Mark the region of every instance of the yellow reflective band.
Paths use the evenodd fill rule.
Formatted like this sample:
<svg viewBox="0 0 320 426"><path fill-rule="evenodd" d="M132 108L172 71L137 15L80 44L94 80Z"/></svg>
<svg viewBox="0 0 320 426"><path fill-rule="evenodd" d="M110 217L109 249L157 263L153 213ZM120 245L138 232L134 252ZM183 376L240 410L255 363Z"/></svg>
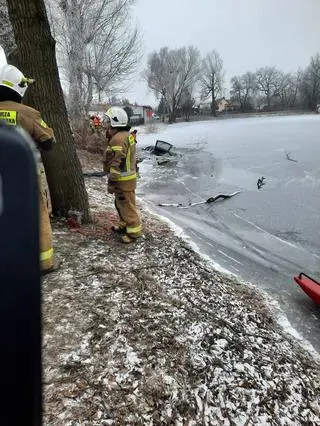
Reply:
<svg viewBox="0 0 320 426"><path fill-rule="evenodd" d="M115 174L120 175L120 171L119 171L116 169L111 167L110 169L110 173L112 174Z"/></svg>
<svg viewBox="0 0 320 426"><path fill-rule="evenodd" d="M49 249L51 250L44 251L40 253L40 261L45 261L50 259L53 255L53 248Z"/></svg>
<svg viewBox="0 0 320 426"><path fill-rule="evenodd" d="M17 123L17 113L16 111L6 110L0 110L0 120L4 120L7 124L12 125L16 125Z"/></svg>
<svg viewBox="0 0 320 426"><path fill-rule="evenodd" d="M142 230L142 226L140 225L136 227L127 227L126 230L128 234L132 234L141 232Z"/></svg>
<svg viewBox="0 0 320 426"><path fill-rule="evenodd" d="M131 162L131 146L129 146L128 149L126 160L126 171L129 172L130 172Z"/></svg>
<svg viewBox="0 0 320 426"><path fill-rule="evenodd" d="M136 179L137 175L136 177L136 173L131 174L133 175L123 176L119 176L121 177L117 178L117 181L127 181L131 180Z"/></svg>
<svg viewBox="0 0 320 426"><path fill-rule="evenodd" d="M41 127L48 128L48 127L44 120L41 119L39 122Z"/></svg>
<svg viewBox="0 0 320 426"><path fill-rule="evenodd" d="M132 146L135 142L136 143L134 136L130 134L128 138L130 146L131 144Z"/></svg>
<svg viewBox="0 0 320 426"><path fill-rule="evenodd" d="M12 88L13 86L14 88L14 84L11 82L6 80L2 80L2 84L4 84L4 85Z"/></svg>
<svg viewBox="0 0 320 426"><path fill-rule="evenodd" d="M114 151L122 151L122 147L120 146L111 146L111 150Z"/></svg>

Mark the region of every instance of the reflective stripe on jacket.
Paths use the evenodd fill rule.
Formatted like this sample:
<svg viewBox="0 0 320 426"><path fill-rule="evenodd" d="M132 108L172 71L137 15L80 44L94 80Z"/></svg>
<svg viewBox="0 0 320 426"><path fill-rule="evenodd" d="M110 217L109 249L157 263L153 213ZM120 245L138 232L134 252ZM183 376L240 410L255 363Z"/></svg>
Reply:
<svg viewBox="0 0 320 426"><path fill-rule="evenodd" d="M2 101L0 104L0 120L4 120L7 124L12 125L20 125L32 138L41 147L41 143L54 138L53 130L45 123L41 117L40 113L36 110L26 105L11 101Z"/></svg>
<svg viewBox="0 0 320 426"><path fill-rule="evenodd" d="M109 142L105 152L104 165L104 169L110 176L110 180L114 182L122 182L136 179L136 143L134 137L126 131L120 131L113 136Z"/></svg>

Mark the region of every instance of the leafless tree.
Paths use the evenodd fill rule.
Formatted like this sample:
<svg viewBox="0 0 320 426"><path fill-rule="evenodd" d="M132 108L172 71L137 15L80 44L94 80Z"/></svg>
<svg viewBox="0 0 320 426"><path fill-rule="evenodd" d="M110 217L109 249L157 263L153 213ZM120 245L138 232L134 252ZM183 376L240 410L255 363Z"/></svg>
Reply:
<svg viewBox="0 0 320 426"><path fill-rule="evenodd" d="M47 0L50 8L54 32L58 42L60 57L64 66L64 72L67 76L69 85L69 92L68 101L70 117L74 126L78 126L93 98L97 95L97 100L101 102L103 96L110 95L111 91L119 90L132 74L136 72L135 67L139 58L138 48L139 44L139 36L137 28L131 29L129 12L134 0Z"/></svg>
<svg viewBox="0 0 320 426"><path fill-rule="evenodd" d="M202 97L205 99L211 96L211 111L213 116L216 116L216 100L218 96L222 93L224 80L223 61L220 55L216 50L211 50L202 61L200 83L202 90Z"/></svg>
<svg viewBox="0 0 320 426"><path fill-rule="evenodd" d="M90 100L91 88L89 84L89 76L92 75L92 94L97 92L98 102L102 102L107 94L115 93L119 94L125 87L126 83L135 72L141 55L139 51L140 41L139 33L137 28L130 32L125 28L125 15L118 15L112 23L108 33L96 38L96 42L87 49L86 56L86 64L85 73L88 78L88 89L89 97L87 103L88 105Z"/></svg>
<svg viewBox="0 0 320 426"><path fill-rule="evenodd" d="M182 94L181 101L181 110L184 115L186 121L190 121L190 117L193 111L194 103L195 105L195 100L193 97L191 92L187 89L185 89Z"/></svg>
<svg viewBox="0 0 320 426"><path fill-rule="evenodd" d="M312 110L316 110L317 106L320 102L320 54L318 53L313 57L312 57L309 65L306 69L301 75L300 88L300 92L308 108Z"/></svg>
<svg viewBox="0 0 320 426"><path fill-rule="evenodd" d="M251 100L252 102L252 97L255 93L256 89L256 83L255 74L251 72L247 72L247 73L240 76L234 76L231 80L231 88L230 92L232 100L239 103L241 112L248 110L252 107Z"/></svg>
<svg viewBox="0 0 320 426"><path fill-rule="evenodd" d="M52 36L44 2L43 0L7 0L9 16L13 28L18 50L19 68L28 76L35 77L36 83L27 93L28 104L40 110L45 121L53 128L57 141L55 149L43 155L43 159L47 176L54 214L66 216L70 210L75 210L81 213L83 221L89 221L89 209L87 193L85 188L81 165L77 156L73 138L68 119L65 103L58 72L55 51L55 42Z"/></svg>
<svg viewBox="0 0 320 426"><path fill-rule="evenodd" d="M175 122L179 106L181 106L181 99L186 89L191 93L199 77L199 67L200 55L198 49L192 46L171 50L167 47L161 48L159 52L155 52L150 55L144 75L147 81L149 87L153 90L157 97L163 97L169 111L169 122Z"/></svg>
<svg viewBox="0 0 320 426"><path fill-rule="evenodd" d="M295 106L298 100L299 88L302 73L303 72L299 71L295 74L291 73L282 75L282 81L280 85L279 95L280 97L282 106L291 108Z"/></svg>
<svg viewBox="0 0 320 426"><path fill-rule="evenodd" d="M257 70L256 75L256 81L257 89L261 92L266 96L267 105L269 111L271 108L271 101L273 97L280 96L281 86L283 82L283 74L278 70L274 67L264 67Z"/></svg>

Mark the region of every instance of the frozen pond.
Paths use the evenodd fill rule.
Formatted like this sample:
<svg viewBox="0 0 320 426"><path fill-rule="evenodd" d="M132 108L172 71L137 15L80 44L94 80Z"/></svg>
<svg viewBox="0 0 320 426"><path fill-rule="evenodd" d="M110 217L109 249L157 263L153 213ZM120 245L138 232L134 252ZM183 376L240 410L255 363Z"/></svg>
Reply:
<svg viewBox="0 0 320 426"><path fill-rule="evenodd" d="M175 162L158 166L154 158L145 159L141 165L141 178L138 193L153 204L153 209L166 216L181 227L197 244L203 253L209 255L215 262L234 274L259 286L274 298L298 332L320 351L320 307L314 305L292 280L292 276L303 271L320 279L320 116L314 115L233 119L177 124L161 128L158 134L138 134L138 146L154 145L157 138L174 144L177 155ZM229 200L187 209L165 208L155 207L158 202L188 203L202 200L221 192L233 192L240 189L240 194ZM266 178L264 187L258 191L257 181L262 175Z"/></svg>

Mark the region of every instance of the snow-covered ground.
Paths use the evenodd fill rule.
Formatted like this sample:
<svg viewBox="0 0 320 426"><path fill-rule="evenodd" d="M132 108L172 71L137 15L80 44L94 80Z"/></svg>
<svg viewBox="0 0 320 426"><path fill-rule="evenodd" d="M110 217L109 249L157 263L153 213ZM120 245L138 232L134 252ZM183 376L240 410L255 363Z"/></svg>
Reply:
<svg viewBox="0 0 320 426"><path fill-rule="evenodd" d="M301 424L316 425L320 423L319 389L320 385L319 364L296 343L283 333L268 311L262 298L252 289L232 278L214 270L210 261L200 257L187 242L175 235L167 224L143 210L145 236L135 245L124 247L110 231L110 226L116 220L111 197L107 195L105 181L100 178L86 179L95 224L78 229L70 229L60 222L54 225L55 246L64 263L62 270L45 278L43 285L45 425L97 425L296 425ZM88 164L88 155L82 155L83 163Z"/></svg>

